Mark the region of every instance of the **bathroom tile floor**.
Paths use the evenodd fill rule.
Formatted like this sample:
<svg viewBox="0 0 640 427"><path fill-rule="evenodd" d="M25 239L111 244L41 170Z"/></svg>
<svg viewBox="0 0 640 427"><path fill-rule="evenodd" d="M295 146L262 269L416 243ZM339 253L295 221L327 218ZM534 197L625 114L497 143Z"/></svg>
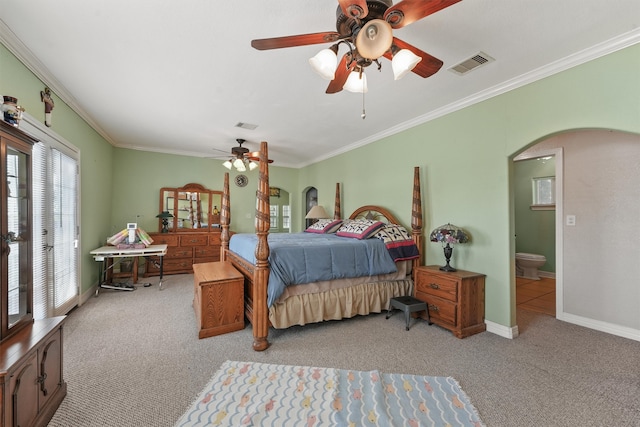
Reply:
<svg viewBox="0 0 640 427"><path fill-rule="evenodd" d="M556 305L555 279L543 277L539 280L534 280L516 277L516 310L520 309L537 312L555 317L556 311L555 309Z"/></svg>

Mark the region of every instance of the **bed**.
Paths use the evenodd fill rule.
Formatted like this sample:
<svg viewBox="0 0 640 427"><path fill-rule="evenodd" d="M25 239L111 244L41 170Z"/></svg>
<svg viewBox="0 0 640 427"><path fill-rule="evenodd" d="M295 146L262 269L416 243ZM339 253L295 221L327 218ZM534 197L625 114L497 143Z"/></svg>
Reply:
<svg viewBox="0 0 640 427"><path fill-rule="evenodd" d="M270 221L268 155L267 142L261 142L260 164L256 207L255 234L234 236L230 246L230 217L229 175L225 173L221 212L221 259L231 262L245 277L245 314L253 329L253 350L263 351L269 346L268 335L269 327L281 328L380 312L387 309L389 298L413 294L412 274L421 261L422 241L422 216L419 168L414 168L411 226L410 232L403 228L398 220L385 208L369 205L358 208L347 218L358 223L376 224L376 230L369 230L372 237L367 239L336 237L330 234L300 233L289 235L269 234ZM328 246L327 250L336 251L346 240L351 245L372 247L367 263L378 266L384 264L375 252L381 244L392 252L393 247L402 246L401 251L391 255L397 271L358 272L357 277L339 272L334 276L320 268L325 273L331 275L309 283L302 279L302 284L288 284L275 295L273 289L279 280L276 276L287 268L276 263L272 269L269 262L283 257L283 251L298 252L296 248L315 251L300 235L305 235L321 246ZM337 183L334 212L334 220L341 220L340 187ZM403 230L404 239L400 245L388 241L389 233L398 229ZM314 269L310 263L303 268L292 269L292 275ZM306 259L322 259L317 252L308 252ZM351 236L348 228L340 227L342 236ZM331 254L333 259L342 258L341 252ZM249 249L238 246L245 239ZM325 263L320 262L319 266L329 266L330 262ZM362 264L358 261L351 264Z"/></svg>

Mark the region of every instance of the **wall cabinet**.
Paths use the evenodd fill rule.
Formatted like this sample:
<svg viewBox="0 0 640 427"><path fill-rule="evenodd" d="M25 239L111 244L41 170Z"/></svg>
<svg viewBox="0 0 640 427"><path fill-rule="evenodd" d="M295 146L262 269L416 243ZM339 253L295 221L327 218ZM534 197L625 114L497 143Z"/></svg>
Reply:
<svg viewBox="0 0 640 427"><path fill-rule="evenodd" d="M458 338L462 338L487 330L484 321L485 295L485 275L468 271L460 270L453 272L447 272L439 270L439 266L419 266L416 270L415 297L427 303L431 321L436 324L449 330Z"/></svg>
<svg viewBox="0 0 640 427"><path fill-rule="evenodd" d="M45 426L53 415L66 394L66 384L63 379L63 361L62 327L65 316L34 321L32 313L33 302L32 295L32 198L31 151L35 140L16 128L0 120L0 426Z"/></svg>

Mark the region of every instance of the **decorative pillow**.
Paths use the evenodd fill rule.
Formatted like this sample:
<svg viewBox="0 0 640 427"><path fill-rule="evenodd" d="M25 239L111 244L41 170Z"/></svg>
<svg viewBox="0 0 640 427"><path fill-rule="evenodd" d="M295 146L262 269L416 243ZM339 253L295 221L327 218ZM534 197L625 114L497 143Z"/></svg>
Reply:
<svg viewBox="0 0 640 427"><path fill-rule="evenodd" d="M306 229L305 232L316 233L325 233L323 234L335 233L342 224L343 222L342 220L324 219L319 219L319 220Z"/></svg>
<svg viewBox="0 0 640 427"><path fill-rule="evenodd" d="M414 259L419 257L419 251L413 240L405 228L399 225L393 224L388 224L374 233L374 236L384 242L390 254L395 262Z"/></svg>
<svg viewBox="0 0 640 427"><path fill-rule="evenodd" d="M370 237L379 229L385 225L383 222L370 220L351 220L342 224L336 233L337 236L347 237L361 239L366 239Z"/></svg>

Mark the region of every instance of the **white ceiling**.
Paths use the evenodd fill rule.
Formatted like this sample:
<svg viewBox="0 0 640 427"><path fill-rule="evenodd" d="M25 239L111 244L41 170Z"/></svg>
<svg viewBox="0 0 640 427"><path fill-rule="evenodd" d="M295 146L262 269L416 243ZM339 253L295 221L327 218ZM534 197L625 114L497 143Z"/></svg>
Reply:
<svg viewBox="0 0 640 427"><path fill-rule="evenodd" d="M263 51L254 50L249 43L253 39L335 30L336 0L226 0L135 0L88 1L84 0L0 0L0 39L54 91L54 100L67 102L113 145L143 150L210 157L228 153L238 137L247 139L246 147L256 151L261 140L269 141L269 154L279 166L300 167L374 141L382 137L640 41L640 0L464 0L395 32L395 36L444 61L444 67L426 80L412 73L394 82L390 62L383 59L381 73L373 66L366 68L369 90L365 97L366 119L361 119L363 96L345 91L330 95L324 94L328 83L312 71L307 60L328 44ZM496 59L462 77L446 70L481 51ZM254 131L235 127L238 121L258 125Z"/></svg>

